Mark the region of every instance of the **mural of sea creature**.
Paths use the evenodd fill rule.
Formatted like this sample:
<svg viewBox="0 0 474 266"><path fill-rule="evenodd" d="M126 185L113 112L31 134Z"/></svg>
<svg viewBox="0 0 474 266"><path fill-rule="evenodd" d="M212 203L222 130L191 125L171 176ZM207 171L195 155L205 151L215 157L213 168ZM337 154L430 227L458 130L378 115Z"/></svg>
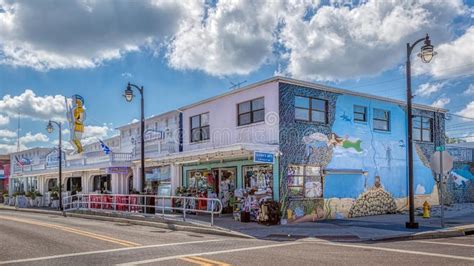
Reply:
<svg viewBox="0 0 474 266"><path fill-rule="evenodd" d="M453 172L452 170L451 175L455 184L459 186L463 185L463 183L466 183L470 180L466 178L459 174L454 171Z"/></svg>
<svg viewBox="0 0 474 266"><path fill-rule="evenodd" d="M399 140L399 145L398 146L402 148L406 147L405 146L404 140Z"/></svg>
<svg viewBox="0 0 474 266"><path fill-rule="evenodd" d="M347 116L345 112L344 111L342 115L340 115L340 118L344 120L345 121L349 122L352 121L351 117Z"/></svg>
<svg viewBox="0 0 474 266"><path fill-rule="evenodd" d="M333 133L332 132L329 139L329 143L335 146L340 146L343 148L348 149L353 148L354 150L358 152L362 152L361 143L363 142L359 139L354 141L349 140L349 137L347 136L344 138L339 137L337 134Z"/></svg>

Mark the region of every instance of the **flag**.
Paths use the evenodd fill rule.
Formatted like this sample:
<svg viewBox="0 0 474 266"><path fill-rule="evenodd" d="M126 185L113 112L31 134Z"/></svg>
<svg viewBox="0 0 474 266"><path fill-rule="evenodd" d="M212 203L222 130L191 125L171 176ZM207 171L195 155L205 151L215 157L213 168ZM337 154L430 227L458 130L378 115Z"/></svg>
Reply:
<svg viewBox="0 0 474 266"><path fill-rule="evenodd" d="M16 164L20 167L23 167L24 165L18 157L19 156L15 156L15 160Z"/></svg>
<svg viewBox="0 0 474 266"><path fill-rule="evenodd" d="M105 154L108 155L111 151L109 147L101 140L99 138L100 145Z"/></svg>

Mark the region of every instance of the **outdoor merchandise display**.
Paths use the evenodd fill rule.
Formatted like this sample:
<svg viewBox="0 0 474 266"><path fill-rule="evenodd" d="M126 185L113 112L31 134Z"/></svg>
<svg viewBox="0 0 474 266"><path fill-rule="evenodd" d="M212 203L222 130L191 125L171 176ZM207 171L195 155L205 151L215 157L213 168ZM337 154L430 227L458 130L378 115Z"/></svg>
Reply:
<svg viewBox="0 0 474 266"><path fill-rule="evenodd" d="M240 189L237 186L237 167L226 167L207 169L195 169L186 171L186 182L187 186L178 189L176 194L180 196L190 196L202 198L218 198L222 204L222 213L232 213L235 220L246 222L261 222L268 225L278 223L279 217L279 208L274 207L279 204L273 201L273 170L272 165L264 164L258 165L250 165L242 167L242 180ZM207 206L207 200L198 200L195 202L186 204L194 204L199 209L209 209L213 206ZM175 201L174 206L182 206L182 203Z"/></svg>

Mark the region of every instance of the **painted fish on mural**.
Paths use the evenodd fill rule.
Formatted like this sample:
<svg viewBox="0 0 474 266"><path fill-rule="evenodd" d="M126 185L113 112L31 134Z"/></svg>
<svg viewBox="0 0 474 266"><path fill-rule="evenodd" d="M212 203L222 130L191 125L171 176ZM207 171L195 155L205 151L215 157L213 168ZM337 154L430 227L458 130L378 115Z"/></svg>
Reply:
<svg viewBox="0 0 474 266"><path fill-rule="evenodd" d="M360 139L350 140L348 136L345 136L345 138L342 138L337 135L338 134L332 133L331 132L329 140L329 143L335 147L339 146L345 149L351 149L351 148L358 152L362 152L361 144L362 142Z"/></svg>
<svg viewBox="0 0 474 266"><path fill-rule="evenodd" d="M342 115L340 115L340 117L341 119L347 122L351 122L352 121L351 117L350 117L347 115L346 114L344 111Z"/></svg>
<svg viewBox="0 0 474 266"><path fill-rule="evenodd" d="M451 175L455 184L459 186L463 185L463 183L466 183L470 180L466 178L459 174L454 171L453 172L452 170Z"/></svg>

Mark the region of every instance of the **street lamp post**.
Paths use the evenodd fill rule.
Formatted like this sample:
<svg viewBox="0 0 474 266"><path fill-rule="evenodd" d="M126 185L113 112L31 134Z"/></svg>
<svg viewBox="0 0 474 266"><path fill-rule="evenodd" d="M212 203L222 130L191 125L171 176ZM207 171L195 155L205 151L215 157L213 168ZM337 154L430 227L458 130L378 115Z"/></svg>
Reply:
<svg viewBox="0 0 474 266"><path fill-rule="evenodd" d="M141 191L144 192L145 184L145 161L144 156L145 158L144 143L144 129L145 125L144 112L144 87L142 86L140 87L136 85L129 83L128 83L127 87L124 92L124 96L127 102L131 102L132 101L134 96L133 92L132 87L136 89L140 92L141 98L141 118L140 120L141 124L140 128L141 152Z"/></svg>
<svg viewBox="0 0 474 266"><path fill-rule="evenodd" d="M59 168L58 166L59 176L59 207L60 211L63 211L62 196L62 126L60 122L49 120L47 127L47 129L48 133L52 133L53 129L54 131L53 123L56 124L59 130L58 135L59 135L58 152Z"/></svg>
<svg viewBox="0 0 474 266"><path fill-rule="evenodd" d="M429 38L428 33L425 38L421 38L412 44L408 43L407 44L406 78L407 84L407 111L408 133L408 167L409 189L409 220L406 224L406 228L410 228L414 229L418 228L418 224L415 220L414 211L414 182L413 171L414 173L413 164L413 149L412 122L412 99L413 97L411 87L411 64L410 57L414 47L423 40L425 44L421 47L421 51L418 55L424 63L429 63L433 57L437 53L433 51L433 47Z"/></svg>

